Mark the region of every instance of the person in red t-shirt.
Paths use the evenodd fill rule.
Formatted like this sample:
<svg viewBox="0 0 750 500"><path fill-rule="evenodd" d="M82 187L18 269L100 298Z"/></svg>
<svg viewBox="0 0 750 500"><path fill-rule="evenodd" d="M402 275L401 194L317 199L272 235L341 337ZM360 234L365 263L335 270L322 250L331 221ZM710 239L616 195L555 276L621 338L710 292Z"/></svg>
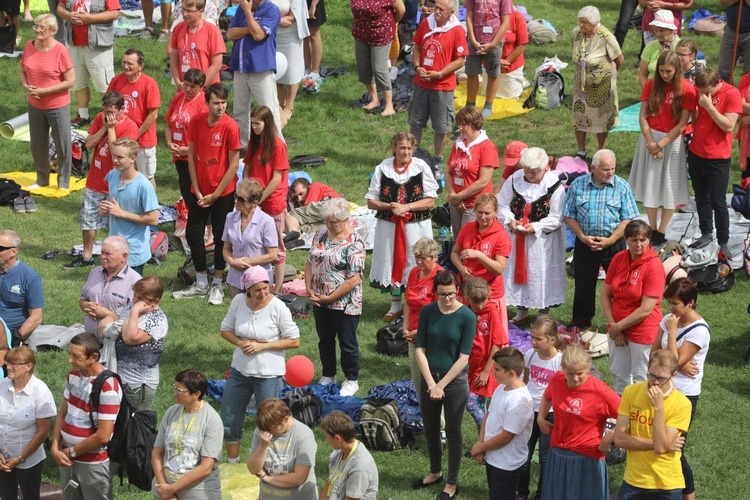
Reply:
<svg viewBox="0 0 750 500"><path fill-rule="evenodd" d="M409 114L410 132L417 138L417 148L421 142L423 132L429 118L435 131L434 140L434 154L436 163L442 167L445 141L453 123L454 105L454 90L457 85L456 71L463 67L467 53L466 33L455 15L459 5L456 0L437 0L435 12L421 22L413 38L414 44L412 56L416 72Z"/></svg>
<svg viewBox="0 0 750 500"><path fill-rule="evenodd" d="M175 299L196 298L207 298L210 305L221 305L224 297L222 282L226 265L223 255L223 236L226 217L234 208L234 196L239 162L240 138L239 125L225 112L229 90L225 85L218 83L208 87L204 93L209 112L199 114L192 119L187 133L188 141L188 167L193 191L186 200L188 208L188 220L186 230L186 238L192 254L196 272L196 282L188 288L171 294ZM204 232L210 218L215 245L214 256L215 271L210 287L208 281Z"/></svg>
<svg viewBox="0 0 750 500"><path fill-rule="evenodd" d="M626 226L624 234L628 248L615 255L608 269L600 297L600 301L607 323L607 332L609 336L609 357L614 389L620 395L629 384L645 381L647 376L647 366L651 348L663 316L660 304L666 280L663 265L657 254L649 244L652 229L642 220L633 220Z"/></svg>
<svg viewBox="0 0 750 500"><path fill-rule="evenodd" d="M502 159L502 163L504 168L500 179L495 182L495 189L494 194L497 195L500 191L505 181L517 171L522 170L522 166L520 164L521 153L529 147L526 144L520 141L511 141L506 147Z"/></svg>
<svg viewBox="0 0 750 500"><path fill-rule="evenodd" d="M498 81L497 98L518 99L522 93L524 80L523 73L525 62L524 51L526 46L529 42L527 24L522 14L513 7L513 11L510 15L510 23L506 33L501 58L501 73Z"/></svg>
<svg viewBox="0 0 750 500"><path fill-rule="evenodd" d="M178 90L184 90L182 85L186 71L192 68L198 69L205 73L207 84L219 83L222 60L222 56L227 50L219 28L210 22L205 21L202 16L206 0L186 0L181 3L183 22L176 25L170 39L170 65L171 73L174 77L175 85Z"/></svg>
<svg viewBox="0 0 750 500"><path fill-rule="evenodd" d="M629 180L635 199L643 203L646 208L649 224L653 230L652 245L664 244L666 230L677 206L689 202L685 147L681 138L691 114L696 109L696 97L694 88L682 77L680 57L673 51L664 51L658 56L656 76L645 83L641 96L640 124L641 134L637 143ZM657 225L658 207L663 207L660 221Z"/></svg>
<svg viewBox="0 0 750 500"><path fill-rule="evenodd" d="M729 234L729 217L726 200L732 153L732 136L735 125L743 109L740 92L730 84L720 81L718 72L712 68L705 68L696 77L696 87L698 91L697 116L694 123L694 137L689 147L688 158L689 173L695 194L701 237L692 243L690 247L700 247L712 241L715 220L717 240L723 253L731 257L728 246Z"/></svg>
<svg viewBox="0 0 750 500"><path fill-rule="evenodd" d="M125 102L123 96L117 91L108 91L102 98L102 112L97 114L89 130L85 141L87 150L92 151L89 172L87 176L83 203L79 217L81 225L83 244L83 253L67 265L63 265L64 269L74 269L94 265L93 251L97 230L109 227L109 216L100 214L99 209L101 202L107 199L109 192L109 186L105 179L106 175L114 168L110 149L115 140L122 138L130 138L135 140L138 135L138 127L124 112Z"/></svg>
<svg viewBox="0 0 750 500"><path fill-rule="evenodd" d="M750 91L750 72L740 79L739 89L742 101L743 112L739 122L740 126L736 136L739 141L741 178L744 179L750 177L750 168L747 167L750 162Z"/></svg>
<svg viewBox="0 0 750 500"><path fill-rule="evenodd" d="M155 190L156 154L157 137L156 132L156 121L161 103L159 86L154 79L143 73L144 63L144 55L139 49L131 48L125 51L122 61L123 72L113 78L109 85L108 90L116 90L122 94L126 101L125 112L139 127L138 141L140 146L136 160L137 169L147 177Z"/></svg>
<svg viewBox="0 0 750 500"><path fill-rule="evenodd" d="M562 370L553 375L541 399L537 420L541 432L551 435L551 445L545 465L541 498L553 498L557 500L578 500L582 499L605 500L609 498L609 485L607 467L604 458L614 441L614 431L609 431L603 437L606 420L617 418L621 398L602 381L590 375L591 357L582 346L572 344L563 351L561 363ZM554 425L546 420L547 414L554 409ZM571 468L575 468L576 473L571 475Z"/></svg>
<svg viewBox="0 0 750 500"><path fill-rule="evenodd" d="M329 186L319 182L311 182L301 176L293 181L289 188L291 198L295 207L299 207L306 206L312 203L320 202L330 198L338 198L342 196Z"/></svg>
<svg viewBox="0 0 750 500"><path fill-rule="evenodd" d="M253 178L259 182L264 189L260 205L261 209L274 219L278 235L278 259L275 265L275 276L274 291L280 293L282 289L285 259L285 249L283 235L285 219L288 188L288 175L289 165L286 145L277 132L277 128L271 110L266 106L258 106L250 112L250 137L244 162L245 167L242 178Z"/></svg>
<svg viewBox="0 0 750 500"><path fill-rule="evenodd" d="M328 199L342 197L329 186L318 182L311 182L301 177L292 182L289 188L290 198L296 208L288 212L285 218L286 235L284 241L288 249L304 245L305 241L300 238L302 232L313 233L325 223L322 202Z"/></svg>

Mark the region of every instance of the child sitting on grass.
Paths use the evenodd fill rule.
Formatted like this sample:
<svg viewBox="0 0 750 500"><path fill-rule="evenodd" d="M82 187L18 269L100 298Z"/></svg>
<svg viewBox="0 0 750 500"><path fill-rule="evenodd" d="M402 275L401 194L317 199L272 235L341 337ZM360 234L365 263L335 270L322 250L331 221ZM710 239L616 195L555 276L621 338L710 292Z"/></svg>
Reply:
<svg viewBox="0 0 750 500"><path fill-rule="evenodd" d="M521 377L525 368L523 356L519 350L513 347L507 347L494 354L493 359L495 375L499 387L494 391L486 418L481 427L478 440L471 449L471 456L480 464L485 464L489 491L489 498L493 500L515 500L521 470L525 464L528 452L527 443L532 430L533 406L531 395Z"/></svg>

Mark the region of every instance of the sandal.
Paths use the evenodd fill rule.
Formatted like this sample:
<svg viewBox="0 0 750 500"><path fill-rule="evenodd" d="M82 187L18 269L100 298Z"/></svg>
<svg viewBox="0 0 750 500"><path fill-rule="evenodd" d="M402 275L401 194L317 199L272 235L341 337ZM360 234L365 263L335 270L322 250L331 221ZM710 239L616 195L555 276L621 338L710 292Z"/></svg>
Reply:
<svg viewBox="0 0 750 500"><path fill-rule="evenodd" d="M396 312L389 312L384 315L382 319L385 322L389 323L403 316L403 309Z"/></svg>

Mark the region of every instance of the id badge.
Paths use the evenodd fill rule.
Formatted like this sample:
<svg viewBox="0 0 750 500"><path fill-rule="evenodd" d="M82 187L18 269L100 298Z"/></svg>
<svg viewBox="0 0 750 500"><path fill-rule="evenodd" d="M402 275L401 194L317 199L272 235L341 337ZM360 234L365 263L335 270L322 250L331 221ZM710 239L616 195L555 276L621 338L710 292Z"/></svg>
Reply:
<svg viewBox="0 0 750 500"><path fill-rule="evenodd" d="M96 159L94 163L96 168L100 168L101 170L101 164L100 160Z"/></svg>
<svg viewBox="0 0 750 500"><path fill-rule="evenodd" d="M425 66L432 66L434 62L432 58L425 58L424 60L423 58L422 64Z"/></svg>
<svg viewBox="0 0 750 500"><path fill-rule="evenodd" d="M490 34L493 32L493 28L490 26L483 26L482 29L482 33L486 34Z"/></svg>
<svg viewBox="0 0 750 500"><path fill-rule="evenodd" d="M458 186L464 186L464 179L461 177L455 177L454 179L454 183Z"/></svg>
<svg viewBox="0 0 750 500"><path fill-rule="evenodd" d="M165 468L166 468L173 473L176 474L179 472L181 461L179 456L174 456L164 464Z"/></svg>
<svg viewBox="0 0 750 500"><path fill-rule="evenodd" d="M188 71L188 70L192 68L188 65L182 65L181 67L181 71L184 73Z"/></svg>
<svg viewBox="0 0 750 500"><path fill-rule="evenodd" d="M181 132L174 132L173 135L173 139L176 141L181 141L183 138L183 136Z"/></svg>

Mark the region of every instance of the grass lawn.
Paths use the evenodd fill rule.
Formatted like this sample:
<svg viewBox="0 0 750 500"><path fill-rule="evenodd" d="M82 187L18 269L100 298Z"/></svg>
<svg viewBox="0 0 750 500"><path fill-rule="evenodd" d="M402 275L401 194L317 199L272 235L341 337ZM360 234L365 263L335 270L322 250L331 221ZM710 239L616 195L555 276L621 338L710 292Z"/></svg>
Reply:
<svg viewBox="0 0 750 500"><path fill-rule="evenodd" d="M750 368L741 360L742 350L750 341L746 308L750 283L743 273L737 273L737 284L730 293L700 296L699 310L711 327L712 339L697 417L691 428L687 451L695 474L698 496L708 499L750 499L750 462L746 439L739 437L740 420L750 413ZM328 157L328 164L309 172L317 180L329 184L353 202L363 204L369 176L380 161L391 154L387 145L396 131L408 129L406 113L385 119L364 114L350 105L365 91L357 81L350 30L351 15L346 1L329 2L328 22L322 30L325 47L323 64L329 68L345 67L352 70L342 77L326 81L318 95L298 95L295 115L284 131L291 155L314 154ZM0 211L0 227L16 230L24 241L20 257L41 273L46 291L45 324L70 324L83 320L77 298L88 271L62 271L63 256L46 262L39 257L52 248L67 249L81 242L78 219L83 193L78 191L61 200L37 199L39 210L36 214L14 215L9 207ZM154 408L161 414L174 403L170 388L174 375L185 368L196 368L217 379L230 367L232 347L220 338L219 326L228 306L210 308L199 301L173 301L169 296L183 258L178 250L169 256L163 267L148 266L145 273L159 275L169 287L161 305L172 323L161 363L162 379ZM520 117L486 123L487 133L501 151L512 139L543 147L552 155L571 155L577 150L570 124L570 98L556 111L535 111ZM380 318L388 308L388 299L372 289L365 289L365 308L359 327L361 358L360 396L365 396L370 387L409 377L408 360L386 358L375 353L375 333L382 324ZM164 46L154 41L118 39L114 58L117 62L126 48L135 46L146 52L146 72L158 80L162 93L157 179L159 200L169 205L179 198L177 177L163 142L163 118L174 89L163 76ZM415 448L391 453L374 453L380 474L380 499L431 499L439 491L411 492L411 481L429 470L424 440L419 438ZM546 55L570 62L570 34L576 25L576 14L583 2L531 0L524 5L533 16L549 19L559 31L558 41L545 47L527 47L526 75L529 80ZM18 80L18 60L3 57L0 61L0 119L5 120L26 112L26 102ZM640 93L635 69L640 42L636 33L630 33L625 44L625 61L618 79L621 109L638 101ZM59 404L68 367L66 353L40 353L37 375L49 385ZM27 143L2 140L0 152L0 172L34 171ZM464 460L459 481L464 498L486 498L485 472L471 461ZM618 154L618 173L627 179L637 137L636 133L617 133L609 136L608 145ZM320 375L313 319L299 320L302 339L298 353L312 358ZM320 486L326 478L330 448L317 427L319 450L316 462ZM596 0L604 25L613 28L619 11L619 2ZM719 39L700 37L697 41L710 66L716 65ZM568 302L551 313L562 322L570 320L573 285L569 280ZM151 498L148 494L116 485L116 498ZM477 438L473 422L467 417L463 422L466 448ZM242 457L246 457L254 424L250 417L246 420ZM624 465L610 468L611 490L620 486ZM50 459L45 469L45 480L57 482L60 476ZM305 252L290 252L289 263L303 269ZM21 35L26 42L32 38L31 23L23 23ZM32 0L34 14L46 11L45 0ZM569 86L573 83L572 65L562 72ZM93 93L92 112L98 111L100 95ZM608 377L607 359L596 362ZM604 327L604 317L598 313L594 324ZM731 176L734 182L740 177L735 167ZM596 146L589 137L589 153ZM430 143L428 130L425 145Z"/></svg>

